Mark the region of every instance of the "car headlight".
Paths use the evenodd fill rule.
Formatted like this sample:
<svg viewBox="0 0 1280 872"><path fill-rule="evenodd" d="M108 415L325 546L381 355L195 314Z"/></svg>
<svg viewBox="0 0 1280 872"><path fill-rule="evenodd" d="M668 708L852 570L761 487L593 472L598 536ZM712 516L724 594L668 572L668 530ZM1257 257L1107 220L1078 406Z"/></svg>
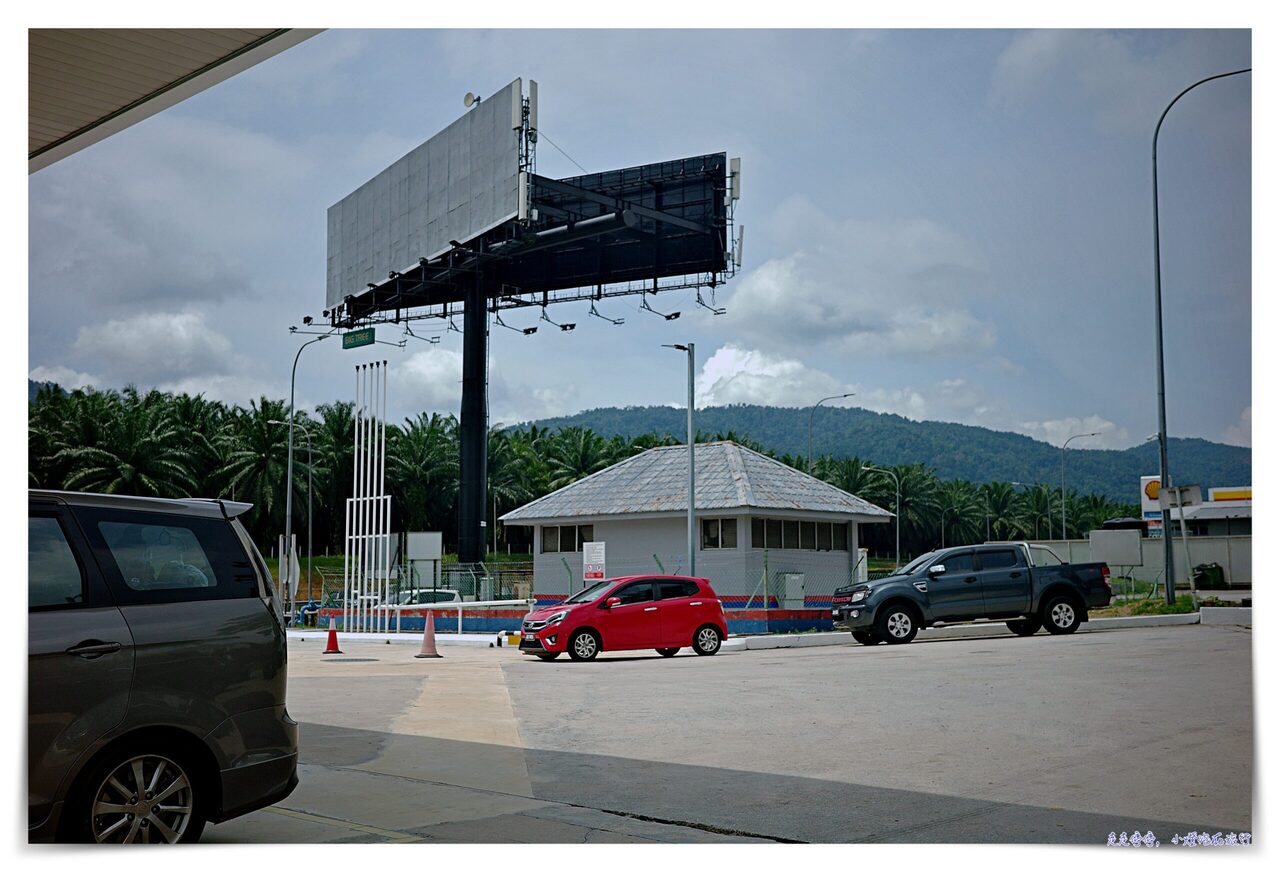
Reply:
<svg viewBox="0 0 1280 872"><path fill-rule="evenodd" d="M850 602L853 603L857 603L866 599L870 592L869 589L863 589L852 591Z"/></svg>
<svg viewBox="0 0 1280 872"><path fill-rule="evenodd" d="M562 610L550 616L546 621L546 625L549 625L561 622L563 620L567 617L569 610Z"/></svg>

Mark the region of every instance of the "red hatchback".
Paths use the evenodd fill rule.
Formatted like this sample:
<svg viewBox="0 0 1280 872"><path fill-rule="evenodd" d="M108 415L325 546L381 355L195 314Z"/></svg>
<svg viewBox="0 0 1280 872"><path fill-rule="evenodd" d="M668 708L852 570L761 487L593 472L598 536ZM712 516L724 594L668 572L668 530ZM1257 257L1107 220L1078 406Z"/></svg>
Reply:
<svg viewBox="0 0 1280 872"><path fill-rule="evenodd" d="M566 651L573 660L593 660L600 651L654 649L664 657L672 657L683 647L691 647L698 655L715 655L728 632L720 601L706 579L680 576L632 576L603 580L568 598L560 604L531 611L522 624L520 651L551 661Z"/></svg>

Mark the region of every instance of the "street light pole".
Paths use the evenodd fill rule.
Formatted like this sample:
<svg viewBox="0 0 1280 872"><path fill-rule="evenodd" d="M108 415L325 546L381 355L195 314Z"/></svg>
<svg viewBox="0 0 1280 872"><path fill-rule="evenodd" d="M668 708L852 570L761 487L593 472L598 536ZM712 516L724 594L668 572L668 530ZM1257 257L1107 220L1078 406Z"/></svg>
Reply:
<svg viewBox="0 0 1280 872"><path fill-rule="evenodd" d="M290 392L287 466L285 552L290 556L284 562L292 574L292 500L293 446L294 442L293 435L295 419L295 395L297 367L302 351L308 346L328 338L327 333L305 342L298 349L293 363ZM291 607L292 597L288 590L288 585L286 580L281 598Z"/></svg>
<svg viewBox="0 0 1280 872"><path fill-rule="evenodd" d="M686 345L674 344L664 346L687 352L687 379L688 385L687 420L688 474L687 540L689 575L695 575L696 566L695 513L695 445L694 414L695 360L695 347L692 341Z"/></svg>
<svg viewBox="0 0 1280 872"><path fill-rule="evenodd" d="M871 466L864 466L864 468L870 471L879 472L891 476L895 483L895 570L901 567L900 558L900 480L898 474L888 469Z"/></svg>
<svg viewBox="0 0 1280 872"><path fill-rule="evenodd" d="M307 559L308 581L308 599L311 599L312 560L313 552L312 525L312 472L314 464L313 446L310 429L307 425L298 424L303 432L308 444L307 511L308 522L307 529ZM272 419L267 422L271 425L283 425L287 422Z"/></svg>
<svg viewBox="0 0 1280 872"><path fill-rule="evenodd" d="M1062 538L1065 543L1067 538L1065 505L1065 455L1066 449L1070 442L1077 438L1090 437L1100 435L1096 432L1084 434L1076 434L1069 437L1062 445L1061 474L1061 498L1062 532L1063 530Z"/></svg>
<svg viewBox="0 0 1280 872"><path fill-rule="evenodd" d="M1166 415L1162 313L1162 295L1158 192L1158 138L1164 119L1175 104L1187 93L1197 87L1210 81L1251 72L1251 68L1245 68L1204 78L1183 89L1166 107L1159 117L1152 139L1152 196L1153 202L1154 286L1157 370L1157 393L1159 428L1160 475L1162 487L1171 487L1171 480L1168 467L1168 439ZM1172 576L1173 564L1173 547L1170 535L1171 519L1169 510L1162 508L1162 530L1166 603L1173 604L1175 597L1174 580Z"/></svg>
<svg viewBox="0 0 1280 872"><path fill-rule="evenodd" d="M845 398L855 396L855 393L846 393L822 398L810 408L808 432L808 461L807 468L808 474L812 476L813 472L812 459L812 443L813 421L814 413L819 405L829 400Z"/></svg>

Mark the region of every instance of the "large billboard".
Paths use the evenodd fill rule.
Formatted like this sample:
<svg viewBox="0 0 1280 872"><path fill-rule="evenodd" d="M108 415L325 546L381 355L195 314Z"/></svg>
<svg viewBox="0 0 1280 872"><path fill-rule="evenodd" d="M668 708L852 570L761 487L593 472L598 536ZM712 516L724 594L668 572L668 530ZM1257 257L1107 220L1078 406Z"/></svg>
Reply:
<svg viewBox="0 0 1280 872"><path fill-rule="evenodd" d="M391 272L404 272L418 266L420 258L434 259L451 249L453 241L464 243L517 216L519 205L519 161L523 107L521 79L517 79L493 96L481 100L467 113L328 209L326 307L331 308L348 296L364 294L370 284L383 284Z"/></svg>

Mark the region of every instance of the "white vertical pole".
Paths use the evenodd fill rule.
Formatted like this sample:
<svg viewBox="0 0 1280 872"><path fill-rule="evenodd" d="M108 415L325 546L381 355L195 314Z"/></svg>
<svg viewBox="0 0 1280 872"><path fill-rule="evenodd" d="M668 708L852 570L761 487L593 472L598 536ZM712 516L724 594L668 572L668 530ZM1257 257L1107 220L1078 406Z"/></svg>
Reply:
<svg viewBox="0 0 1280 872"><path fill-rule="evenodd" d="M366 623L363 628L367 631L371 602L368 598L371 593L370 585L372 553L370 535L372 516L370 511L369 498L371 491L371 446L372 424L370 416L372 393L374 387L372 365L366 365L364 372L366 383L364 410L363 462L364 472L364 486L362 495L363 539L363 552L362 591Z"/></svg>
<svg viewBox="0 0 1280 872"><path fill-rule="evenodd" d="M383 569L384 587L389 598L390 592L391 527L390 506L390 498L386 491L387 401L387 374L388 362L384 360L382 374L382 401L381 421L382 443L380 451L381 472L379 490L382 502L383 520Z"/></svg>
<svg viewBox="0 0 1280 872"><path fill-rule="evenodd" d="M358 551L357 570L357 595L356 599L358 615L357 620L362 631L366 603L365 576L366 547L365 492L367 485L367 472L364 461L367 444L366 424L367 392L368 388L366 369L364 365L360 365L361 395L357 425L359 432L359 451L354 460L360 472L360 485L356 494L357 520L357 547Z"/></svg>

